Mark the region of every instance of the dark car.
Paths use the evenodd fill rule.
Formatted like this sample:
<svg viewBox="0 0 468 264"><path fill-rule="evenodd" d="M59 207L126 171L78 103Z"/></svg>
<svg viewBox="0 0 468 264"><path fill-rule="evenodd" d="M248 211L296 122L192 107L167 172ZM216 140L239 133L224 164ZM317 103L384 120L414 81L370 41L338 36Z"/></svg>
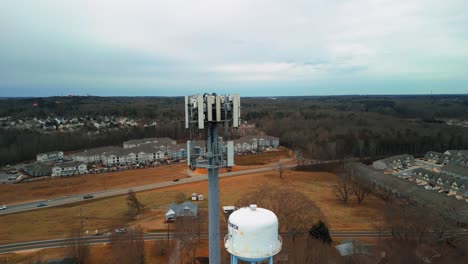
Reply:
<svg viewBox="0 0 468 264"><path fill-rule="evenodd" d="M89 199L94 198L94 196L89 194L84 196L83 195L83 199Z"/></svg>
<svg viewBox="0 0 468 264"><path fill-rule="evenodd" d="M38 203L36 207L44 207L48 205L45 203Z"/></svg>

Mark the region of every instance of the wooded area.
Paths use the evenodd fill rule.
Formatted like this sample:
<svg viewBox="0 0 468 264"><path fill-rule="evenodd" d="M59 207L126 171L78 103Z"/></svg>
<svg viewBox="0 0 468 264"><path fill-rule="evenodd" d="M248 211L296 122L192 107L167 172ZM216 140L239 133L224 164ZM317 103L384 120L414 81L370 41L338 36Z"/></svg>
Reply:
<svg viewBox="0 0 468 264"><path fill-rule="evenodd" d="M407 153L419 156L430 150L441 151L448 149L468 149L468 127L446 125L445 119L468 120L468 96L460 95L439 95L437 96L353 96L307 97L251 98L242 98L242 119L255 124L269 135L278 136L282 145L301 151L304 157L321 160L338 159L349 157L373 157ZM119 145L126 140L145 137L168 137L179 140L187 139L188 135L183 126L184 110L182 97L52 97L46 98L0 99L0 117L22 118L29 117L43 118L48 116L67 117L123 116L140 120L157 122L156 127L136 127L103 131L98 134L91 133L85 128L79 131L42 134L33 131L1 128L0 139L0 165L10 164L35 158L36 153L57 150L69 151L102 146Z"/></svg>

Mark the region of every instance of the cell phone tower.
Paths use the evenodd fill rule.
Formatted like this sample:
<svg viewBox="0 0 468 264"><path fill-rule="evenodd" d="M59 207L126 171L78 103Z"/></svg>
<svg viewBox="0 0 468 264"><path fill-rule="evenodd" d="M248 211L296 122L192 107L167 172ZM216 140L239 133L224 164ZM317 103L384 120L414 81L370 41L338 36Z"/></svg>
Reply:
<svg viewBox="0 0 468 264"><path fill-rule="evenodd" d="M211 94L185 96L185 126L190 132L191 139L195 134L204 132L206 143L205 161L193 155L191 141L188 142L187 153L187 164L193 168L204 168L208 169L209 198L208 202L209 216L209 262L216 264L220 263L220 236L219 213L220 209L219 204L219 188L218 169L225 167L232 167L234 159L233 156L234 153L232 141L228 142L226 149L218 140L218 127L224 128L226 131L238 128L240 123L240 97L238 94L228 95L219 95Z"/></svg>

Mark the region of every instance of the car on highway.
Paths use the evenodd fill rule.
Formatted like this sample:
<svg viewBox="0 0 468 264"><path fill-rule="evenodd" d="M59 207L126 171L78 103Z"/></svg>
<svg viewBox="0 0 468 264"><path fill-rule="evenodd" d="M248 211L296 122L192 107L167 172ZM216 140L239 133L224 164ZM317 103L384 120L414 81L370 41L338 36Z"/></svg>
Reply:
<svg viewBox="0 0 468 264"><path fill-rule="evenodd" d="M125 228L118 228L113 231L116 233L126 233L127 231L127 229Z"/></svg>
<svg viewBox="0 0 468 264"><path fill-rule="evenodd" d="M2 205L1 207L0 205L0 210L6 210L7 208L7 206L6 205Z"/></svg>
<svg viewBox="0 0 468 264"><path fill-rule="evenodd" d="M45 203L41 203L43 202L39 203L35 206L38 207L44 207L48 205Z"/></svg>
<svg viewBox="0 0 468 264"><path fill-rule="evenodd" d="M89 194L84 196L83 195L83 199L89 199L94 198L94 196Z"/></svg>

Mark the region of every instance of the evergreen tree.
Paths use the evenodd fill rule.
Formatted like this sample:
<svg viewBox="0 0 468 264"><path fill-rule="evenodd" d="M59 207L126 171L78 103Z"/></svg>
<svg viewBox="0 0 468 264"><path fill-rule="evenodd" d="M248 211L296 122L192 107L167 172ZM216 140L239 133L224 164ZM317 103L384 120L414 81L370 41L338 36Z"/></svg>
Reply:
<svg viewBox="0 0 468 264"><path fill-rule="evenodd" d="M328 227L327 226L323 221L319 219L311 228L309 231L309 236L317 239L322 241L324 243L330 244L332 241L329 231Z"/></svg>

